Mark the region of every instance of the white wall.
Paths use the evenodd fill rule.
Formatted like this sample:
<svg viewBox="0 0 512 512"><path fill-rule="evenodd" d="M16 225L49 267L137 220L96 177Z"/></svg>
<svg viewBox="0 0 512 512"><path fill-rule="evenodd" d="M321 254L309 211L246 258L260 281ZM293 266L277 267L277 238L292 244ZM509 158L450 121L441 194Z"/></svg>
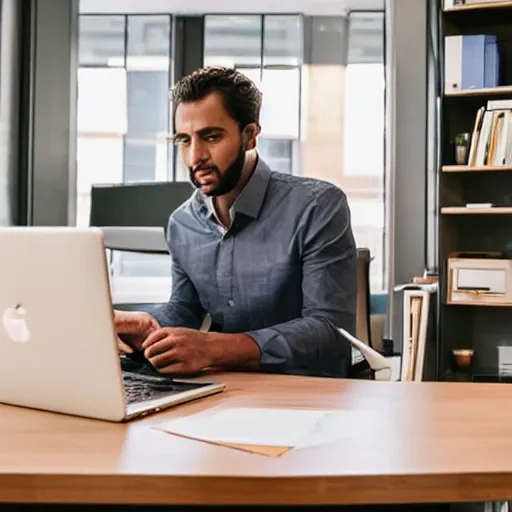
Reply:
<svg viewBox="0 0 512 512"><path fill-rule="evenodd" d="M274 0L260 0L256 2L251 2L244 0L120 0L80 0L80 13L161 13L184 14L225 13L300 13L321 15L330 14L340 14L350 10L384 10L384 0L282 0L278 2Z"/></svg>

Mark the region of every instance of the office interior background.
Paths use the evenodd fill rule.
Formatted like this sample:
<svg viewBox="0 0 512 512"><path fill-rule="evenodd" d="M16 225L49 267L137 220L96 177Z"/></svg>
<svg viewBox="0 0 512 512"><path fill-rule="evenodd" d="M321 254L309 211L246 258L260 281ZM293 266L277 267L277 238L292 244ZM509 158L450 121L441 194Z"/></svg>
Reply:
<svg viewBox="0 0 512 512"><path fill-rule="evenodd" d="M169 88L183 75L203 65L223 65L237 68L249 76L263 91L262 130L258 145L260 154L276 171L328 180L340 186L348 196L357 245L371 250L370 284L373 294L385 293L391 285L406 281L435 264L433 243L428 242L433 223L429 211L429 180L433 179L427 156L433 154L426 133L435 121L426 117L430 96L427 85L429 36L427 32L428 6L427 0L316 0L269 2L248 5L230 0L213 2L90 0L33 0L28 2L2 1L1 37L0 142L2 149L0 172L0 225L19 224L88 226L92 184L188 180L188 173L168 140L172 131L168 98ZM160 301L168 299L170 265L167 256L126 253L114 254L114 283L120 300Z"/></svg>

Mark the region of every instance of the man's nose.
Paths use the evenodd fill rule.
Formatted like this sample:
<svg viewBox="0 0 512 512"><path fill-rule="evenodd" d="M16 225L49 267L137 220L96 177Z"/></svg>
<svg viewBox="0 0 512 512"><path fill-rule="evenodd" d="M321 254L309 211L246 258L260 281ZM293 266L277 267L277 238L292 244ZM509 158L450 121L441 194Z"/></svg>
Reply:
<svg viewBox="0 0 512 512"><path fill-rule="evenodd" d="M205 144L201 141L194 140L196 141L192 141L190 148L190 154L191 166L194 168L208 161L209 157L209 153L207 148Z"/></svg>

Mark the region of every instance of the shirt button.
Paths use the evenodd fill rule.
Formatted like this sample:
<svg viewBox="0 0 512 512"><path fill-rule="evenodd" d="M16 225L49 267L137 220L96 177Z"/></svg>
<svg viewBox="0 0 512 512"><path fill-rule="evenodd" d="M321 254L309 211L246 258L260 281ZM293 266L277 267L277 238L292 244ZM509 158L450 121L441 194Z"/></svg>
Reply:
<svg viewBox="0 0 512 512"><path fill-rule="evenodd" d="M230 300L229 299L228 304L230 307L234 307L235 306L235 302L232 300Z"/></svg>

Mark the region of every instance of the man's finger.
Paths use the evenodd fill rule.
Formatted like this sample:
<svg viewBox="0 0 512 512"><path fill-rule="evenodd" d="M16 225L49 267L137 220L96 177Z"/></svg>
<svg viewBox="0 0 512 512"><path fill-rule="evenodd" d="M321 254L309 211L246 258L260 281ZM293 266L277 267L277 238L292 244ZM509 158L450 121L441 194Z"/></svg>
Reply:
<svg viewBox="0 0 512 512"><path fill-rule="evenodd" d="M123 334L129 334L133 332L137 325L136 319L131 315L125 313L127 312L115 312L114 317L114 324L116 332Z"/></svg>
<svg viewBox="0 0 512 512"><path fill-rule="evenodd" d="M160 374L161 373L166 374L183 375L187 373L185 367L184 363L180 362L176 362L178 363L173 363L163 367L159 368L157 368Z"/></svg>
<svg viewBox="0 0 512 512"><path fill-rule="evenodd" d="M124 342L118 337L117 338L118 350L120 354L131 354L134 352L133 348Z"/></svg>
<svg viewBox="0 0 512 512"><path fill-rule="evenodd" d="M148 346L148 347L144 349L144 344L142 345L146 358L150 358L169 351L175 347L175 341L165 336L165 338L156 341Z"/></svg>
<svg viewBox="0 0 512 512"><path fill-rule="evenodd" d="M161 340L167 337L169 334L168 332L162 329L157 329L149 334L142 344L141 346L143 350L148 349L146 348L150 347Z"/></svg>
<svg viewBox="0 0 512 512"><path fill-rule="evenodd" d="M163 368L168 366L177 364L182 362L180 360L176 350L172 349L168 351L149 358L146 356L150 363L157 369Z"/></svg>

